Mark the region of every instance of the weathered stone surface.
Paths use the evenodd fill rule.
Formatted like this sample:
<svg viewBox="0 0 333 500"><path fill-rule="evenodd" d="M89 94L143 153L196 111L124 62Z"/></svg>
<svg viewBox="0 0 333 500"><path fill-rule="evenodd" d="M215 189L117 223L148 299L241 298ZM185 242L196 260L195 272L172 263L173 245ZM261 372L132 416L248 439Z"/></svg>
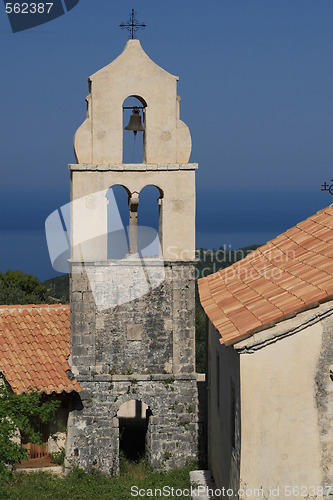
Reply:
<svg viewBox="0 0 333 500"><path fill-rule="evenodd" d="M159 287L133 301L102 311L98 311L93 301L86 302L87 295L93 296L91 291L87 291L83 294L77 293L73 294L71 303L72 327L72 365L74 370L87 369L87 359L82 367L82 355L90 357L91 363L90 370L96 372L96 366L103 366L103 370L122 375L128 372L164 374L167 363L172 369L172 373L193 373L195 369L194 343L195 339L194 316L194 264L165 264L165 279ZM86 276L79 265L73 264L72 287L78 290L80 281L86 287ZM131 286L123 277L122 283L124 288ZM103 265L101 265L97 274L103 274ZM106 290L109 283L105 283Z"/></svg>
<svg viewBox="0 0 333 500"><path fill-rule="evenodd" d="M127 340L132 341L141 341L143 332L142 331L142 325L140 324L136 325L127 325Z"/></svg>
<svg viewBox="0 0 333 500"><path fill-rule="evenodd" d="M80 383L85 387L82 396L83 409L72 412L72 419L68 437L67 460L81 467L97 467L108 473L117 473L119 466L119 430L116 415L121 405L127 401L135 399L145 402L149 407L153 415L149 420L146 458L155 469L165 469L176 466L182 466L187 460L197 458L197 393L195 380L175 380L170 386L161 381L155 381L153 387L145 381L141 381L135 384L135 393L130 392L131 384L120 382L113 382L112 389L102 383L81 381L79 377ZM176 401L181 401L181 407L175 409ZM94 398L89 398L89 394L93 394Z"/></svg>
<svg viewBox="0 0 333 500"><path fill-rule="evenodd" d="M123 403L134 399L144 402L153 414L149 418L146 439L146 459L154 469L164 469L184 465L187 460L196 459L198 451L198 397L195 370L194 286L194 263L169 263L165 264L165 280L158 288L135 300L100 312L91 300L85 302L87 296L92 293L87 287L87 280L80 264L72 264L71 289L76 291L71 298L71 333L72 351L71 355L72 369L82 387L82 409L74 410L71 415L67 444L67 465L75 464L81 467L94 467L108 473L117 473L119 468L119 424L116 413ZM101 263L97 275L103 274L103 265ZM167 363L171 373L165 373ZM130 285L123 281L123 286Z"/></svg>

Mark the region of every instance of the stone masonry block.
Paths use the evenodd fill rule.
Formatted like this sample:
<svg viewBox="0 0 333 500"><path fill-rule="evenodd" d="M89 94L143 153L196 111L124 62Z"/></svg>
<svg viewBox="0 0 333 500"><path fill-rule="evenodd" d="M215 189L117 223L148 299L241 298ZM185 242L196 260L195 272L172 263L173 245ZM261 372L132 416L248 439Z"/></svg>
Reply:
<svg viewBox="0 0 333 500"><path fill-rule="evenodd" d="M143 328L141 324L136 324L138 325L127 325L127 340L132 341L138 341L142 340L142 338Z"/></svg>

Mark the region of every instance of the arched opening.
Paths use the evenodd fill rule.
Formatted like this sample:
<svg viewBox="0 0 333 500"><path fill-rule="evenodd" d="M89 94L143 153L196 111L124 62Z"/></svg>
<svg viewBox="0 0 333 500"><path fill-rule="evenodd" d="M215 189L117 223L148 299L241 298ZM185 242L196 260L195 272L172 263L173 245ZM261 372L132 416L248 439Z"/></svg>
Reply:
<svg viewBox="0 0 333 500"><path fill-rule="evenodd" d="M147 105L146 101L139 96L130 96L123 102L123 163L144 163L145 137L144 131L139 131L135 134L132 130L124 130L130 123L131 117L135 108L135 113L140 116L142 127L145 128L145 109Z"/></svg>
<svg viewBox="0 0 333 500"><path fill-rule="evenodd" d="M149 425L149 420L152 413L149 407L143 402L139 400L131 400L124 403L118 410L117 415L119 422L119 449L120 457L123 456L128 461L133 461L137 462L146 457L147 453L146 447L147 437L147 432Z"/></svg>
<svg viewBox="0 0 333 500"><path fill-rule="evenodd" d="M161 190L155 186L149 185L142 189L139 195L138 222L138 252L143 257L160 257L160 247L162 243L162 226L161 222L162 218L162 206L163 194Z"/></svg>
<svg viewBox="0 0 333 500"><path fill-rule="evenodd" d="M108 233L107 242L107 259L123 259L129 252L129 239L128 235L129 217L129 193L125 187L120 185L114 185L108 189L106 196L108 205L107 220L107 229Z"/></svg>

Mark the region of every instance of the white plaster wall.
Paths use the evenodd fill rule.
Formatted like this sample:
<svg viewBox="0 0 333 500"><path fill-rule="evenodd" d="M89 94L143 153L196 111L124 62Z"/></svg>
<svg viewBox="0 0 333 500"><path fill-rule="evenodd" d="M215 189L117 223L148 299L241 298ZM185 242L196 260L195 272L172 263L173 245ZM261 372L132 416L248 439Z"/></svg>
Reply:
<svg viewBox="0 0 333 500"><path fill-rule="evenodd" d="M322 326L320 322L293 335L280 340L251 354L241 354L240 364L241 378L241 406L242 410L241 433L242 437L241 456L241 469L240 473L241 485L250 488L263 488L265 493L272 487L280 487L280 498L286 498L281 492L286 485L295 486L319 486L322 480L320 467L321 457L318 423L318 415L315 398L315 383L316 369L321 349L322 333Z"/></svg>
<svg viewBox="0 0 333 500"><path fill-rule="evenodd" d="M72 205L72 240L73 250L72 259L78 261L100 261L107 260L107 214L106 191L113 185L124 185L130 193L139 193L146 186L150 185L157 186L163 192L162 205L162 251L164 260L193 260L195 256L195 165L193 169L181 170L167 170L167 168L153 171L145 170L139 171L127 170L117 171L111 165L109 170L99 171L71 171L71 200L76 202ZM70 168L75 169L75 164Z"/></svg>

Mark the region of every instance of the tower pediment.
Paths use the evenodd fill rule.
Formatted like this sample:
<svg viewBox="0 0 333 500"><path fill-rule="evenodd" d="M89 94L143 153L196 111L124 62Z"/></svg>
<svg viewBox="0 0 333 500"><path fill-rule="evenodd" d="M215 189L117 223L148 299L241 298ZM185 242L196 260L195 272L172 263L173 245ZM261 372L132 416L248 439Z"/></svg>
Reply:
<svg viewBox="0 0 333 500"><path fill-rule="evenodd" d="M122 68L131 68L131 77L135 76L139 78L143 77L147 72L148 68L164 77L168 77L171 79L179 80L179 77L171 74L159 66L153 61L150 58L143 49L139 40L138 39L128 40L128 41L122 53L114 60L106 66L89 77L92 82L96 78L102 78L107 77L110 75L117 77L121 74Z"/></svg>
<svg viewBox="0 0 333 500"><path fill-rule="evenodd" d="M179 118L179 107L180 99L177 95L177 82L179 78L164 70L151 60L142 48L139 40L128 40L124 50L113 62L95 73L88 79L90 92L87 98L88 107L87 118L75 134L74 145L75 152L78 163L101 164L123 163L123 102L130 96L135 96L140 100L144 108L145 123L144 142L144 162L148 164L155 163L188 163L191 151L191 139L189 129Z"/></svg>

